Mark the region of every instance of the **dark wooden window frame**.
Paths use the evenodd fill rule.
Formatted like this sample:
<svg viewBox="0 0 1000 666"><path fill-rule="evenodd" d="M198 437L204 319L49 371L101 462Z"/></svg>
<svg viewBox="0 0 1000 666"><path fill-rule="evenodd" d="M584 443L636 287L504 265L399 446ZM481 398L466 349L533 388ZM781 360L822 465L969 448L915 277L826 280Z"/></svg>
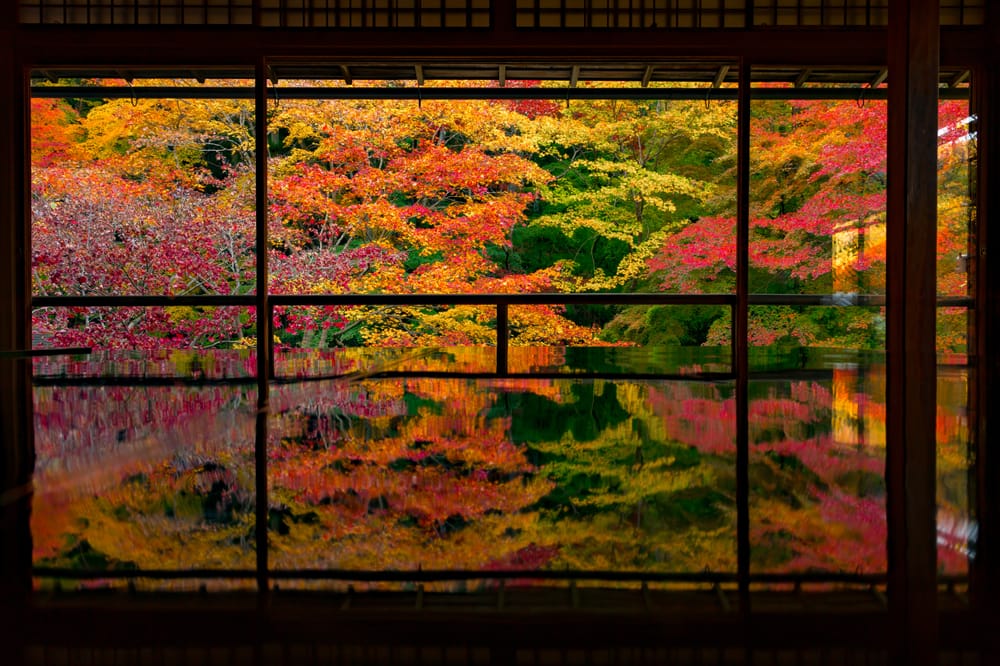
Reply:
<svg viewBox="0 0 1000 666"><path fill-rule="evenodd" d="M1000 589L1000 536L995 528L1000 504L1000 457L986 445L994 428L984 415L1000 407L1000 354L988 344L1000 321L1000 271L987 270L987 220L997 206L998 171L987 166L1000 152L1000 133L994 130L1000 107L1000 89L996 73L1000 60L1000 29L968 33L954 32L942 46L943 61L969 64L975 82L974 101L980 120L979 201L978 255L972 262L976 278L970 311L975 310L974 361L979 418L972 426L976 433L977 512L981 530L977 557L971 571L972 615L953 627L976 649L997 650L996 627L1000 626L995 598ZM148 36L91 29L96 33L15 29L17 20L11 6L0 15L1 88L10 91L12 103L0 113L3 130L9 138L0 161L0 184L10 193L0 213L5 259L0 305L9 317L0 330L0 343L7 349L30 346L30 265L26 258L29 223L26 208L30 188L26 177L28 69L67 60L74 51L89 53L96 64L127 62L121 55L147 41ZM665 46L661 37L632 32L616 43L621 54L659 52L719 55L721 51L741 54L742 73L752 64L767 65L778 62L842 61L855 64L879 60L878 31L824 31L781 34L749 31L728 33L725 38L679 33ZM3 458L3 516L4 537L0 573L4 600L17 600L30 581L30 540L25 541L26 518L19 512L31 492L23 483L32 466L29 364L0 358L0 412L6 446ZM404 38L402 44L386 48L371 44L372 35L362 31L344 38L336 48L346 52L397 55L401 53L450 54L492 53L490 59L505 60L497 46L509 42L525 53L544 53L553 39L512 31L511 19L495 18L490 39L458 37L442 51L418 39ZM935 608L902 609L891 601L902 590L925 592L935 586L926 569L889 580L890 615L898 626L919 634L938 622ZM258 109L267 109L266 60L262 54L253 64L245 58L248 53L268 51L267 46L247 46L244 36L205 33L220 40L219 48L199 51L257 69L255 93ZM276 35L272 43L285 43L285 53L323 54L330 49L319 34L297 36ZM911 57L913 26L890 18L896 25L887 42L889 56ZM890 532L918 516L902 501L889 508ZM172 37L165 31L149 64L185 61L194 56L163 54ZM281 296L269 296L262 287L249 302L263 314L280 303ZM582 34L555 43L586 52L602 53ZM889 126L911 143L916 141L909 119L897 117ZM744 288L737 295L735 324L753 301ZM261 590L267 589L266 549L254 572ZM910 411L904 414L898 396L888 408L914 425L923 422ZM261 346L258 356L258 380L267 376L267 349ZM890 194L890 216L898 215L907 195ZM1000 26L996 3L987 4L987 26ZM933 649L925 654L909 653L915 660L897 662L931 664ZM920 296L903 281L903 297L889 295L890 306L901 298ZM749 576L736 580L742 601L748 597ZM890 429L889 449L902 447L902 435ZM898 635L886 640L896 650L906 651L905 639ZM890 556L890 574L897 573L906 556ZM746 626L756 626L748 604L740 604ZM904 341L888 342L890 354L899 353L911 343ZM258 210L266 210L266 188L257 187ZM9 617L3 603L0 620L16 618L23 607L17 604ZM931 64L925 54L915 58L916 67L925 71ZM895 481L889 481L890 492L901 501L903 492ZM761 46L757 41L763 33L774 38L774 46ZM855 38L856 50L844 50L843 38ZM908 376L896 360L896 382ZM740 199L747 202L746 182L738 185ZM914 527L927 539L926 521ZM935 631L927 631L932 649L936 644ZM907 474L905 460L897 472ZM849 621L840 626L862 627ZM917 346L927 348L926 336ZM899 278L905 272L890 268ZM889 170L899 173L899 162ZM713 640L710 631L701 640ZM749 157L744 147L740 160ZM809 626L808 618L796 626ZM908 3L896 0L894 8ZM916 485L927 487L926 478ZM65 44L56 43L69 34ZM258 167L258 178L266 177Z"/></svg>
<svg viewBox="0 0 1000 666"><path fill-rule="evenodd" d="M735 381L737 401L737 571L663 574L603 571L541 572L426 571L404 572L321 570L276 571L268 568L266 546L259 548L256 571L189 570L185 571L85 572L44 567L32 571L39 578L237 578L256 577L263 592L273 580L289 579L366 581L373 580L427 581L473 579L569 579L602 581L691 582L736 584L743 606L748 604L751 583L851 583L884 587L888 574L815 573L803 574L751 574L750 565L748 474L749 461L747 387L751 378L746 333L748 308L753 305L831 305L830 295L766 294L748 293L749 167L749 106L752 100L783 99L887 99L885 88L757 88L750 86L750 66L744 65L738 77L742 87L701 90L688 88L601 89L597 88L535 89L532 99L641 99L736 100L738 107L737 224L734 241L737 257L737 282L734 294L575 293L571 294L403 294L291 295L270 292L266 261L258 261L256 296L44 296L31 298L31 307L144 306L253 306L258 312L257 321L269 324L275 307L298 305L492 305L497 311L496 367L493 373L435 373L453 376L541 378L564 376L557 373L511 373L508 368L507 312L510 305L537 304L593 304L728 305L733 329L730 372L697 376L655 373L607 375L623 379L701 379ZM255 87L80 87L42 86L31 89L33 97L146 98L257 98L259 117L266 119L256 132L267 133L266 108L280 95L269 82L267 61L261 62ZM294 87L280 90L281 99L526 99L524 88L362 88ZM270 382L275 379L273 339L264 326L258 332L257 407L266 412ZM257 257L267 257L267 159L257 154ZM257 505L267 511L266 463L267 419L261 419L257 444ZM938 298L936 307L965 307L975 311L975 297ZM861 293L850 302L850 306L885 306L886 296ZM258 517L257 544L267 544L267 514ZM969 88L946 89L944 97L968 99ZM941 578L950 585L965 582L964 577ZM417 376L406 371L381 376ZM574 378L593 378L595 374L581 373Z"/></svg>

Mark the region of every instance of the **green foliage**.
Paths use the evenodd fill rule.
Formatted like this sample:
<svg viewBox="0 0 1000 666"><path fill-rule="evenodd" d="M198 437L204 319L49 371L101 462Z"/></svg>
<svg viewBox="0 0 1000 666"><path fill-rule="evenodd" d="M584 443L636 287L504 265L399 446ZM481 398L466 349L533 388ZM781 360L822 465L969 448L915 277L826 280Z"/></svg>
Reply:
<svg viewBox="0 0 1000 666"><path fill-rule="evenodd" d="M723 306L679 305L668 306L634 306L626 308L605 326L601 334L602 339L615 342L626 341L641 345L658 346L693 346L706 344L712 325L729 310Z"/></svg>

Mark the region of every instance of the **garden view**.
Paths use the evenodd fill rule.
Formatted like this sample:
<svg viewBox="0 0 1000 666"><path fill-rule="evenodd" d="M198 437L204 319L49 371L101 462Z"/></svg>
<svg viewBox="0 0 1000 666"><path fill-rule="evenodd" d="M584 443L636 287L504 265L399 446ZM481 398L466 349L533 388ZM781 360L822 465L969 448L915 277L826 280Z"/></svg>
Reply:
<svg viewBox="0 0 1000 666"><path fill-rule="evenodd" d="M258 547L255 446L266 443L268 554L273 569L476 570L528 569L731 573L736 570L736 409L731 309L736 303L736 103L725 101L648 99L351 100L271 100L267 137L255 137L254 103L243 99L32 99L31 114L32 293L35 297L198 296L252 297L225 305L36 305L31 315L35 347L89 347L90 355L39 358L34 365L36 472L32 527L36 567L99 569L254 569ZM885 286L886 107L884 101L766 100L752 102L749 261L749 384L751 572L885 573ZM967 306L938 307L939 568L946 574L964 574L976 540L969 485ZM975 144L967 101L940 102L938 291L941 298L968 296L970 170ZM509 376L490 377L497 366L498 309L494 304L309 304L309 296L361 294L533 294L680 294L698 296L682 304L522 304L509 306ZM265 442L257 432L255 152L265 140L268 153L268 293L306 297L273 308L269 341L274 347Z"/></svg>

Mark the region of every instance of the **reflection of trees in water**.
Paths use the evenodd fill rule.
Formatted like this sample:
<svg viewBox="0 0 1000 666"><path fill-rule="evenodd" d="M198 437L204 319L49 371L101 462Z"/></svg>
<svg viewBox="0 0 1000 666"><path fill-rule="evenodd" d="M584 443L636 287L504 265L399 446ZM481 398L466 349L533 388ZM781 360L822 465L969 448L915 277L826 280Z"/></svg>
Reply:
<svg viewBox="0 0 1000 666"><path fill-rule="evenodd" d="M335 381L277 385L272 388L268 450L270 557L276 567L328 567L365 569L538 567L665 571L735 571L735 402L732 383L696 381L498 380L431 379ZM49 387L36 388L37 489L33 524L36 562L71 566L254 567L253 394L239 387ZM883 571L885 566L884 383L882 371L847 368L802 380L753 381L750 390L751 518L754 571ZM938 422L944 453L941 463L942 565L947 572L965 570L965 536L974 533L966 513L965 458L946 453L963 447L962 405L941 403Z"/></svg>

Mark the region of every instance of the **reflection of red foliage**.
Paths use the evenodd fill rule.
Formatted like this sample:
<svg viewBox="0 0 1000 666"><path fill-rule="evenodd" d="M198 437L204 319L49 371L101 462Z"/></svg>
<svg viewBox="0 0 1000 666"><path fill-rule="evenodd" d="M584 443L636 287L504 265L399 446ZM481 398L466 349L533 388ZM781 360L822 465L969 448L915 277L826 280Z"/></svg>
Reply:
<svg viewBox="0 0 1000 666"><path fill-rule="evenodd" d="M486 416L500 392L531 391L560 400L557 381L517 379L487 384L487 390L474 394L465 380L406 380L405 392L429 406L416 411L404 401L404 386L393 382L340 382L276 385L272 395L268 454L272 509L283 511L290 526L313 514L319 549L334 563L341 550L354 567L377 551L380 563L397 566L404 554L426 564L497 569L539 568L559 558L562 546L537 541L540 533L524 529L542 514L527 510L554 488L544 469L528 463L525 449L510 442L511 416ZM251 502L246 472L235 475L237 460L253 460L253 397L237 387L146 387L36 388L36 437L39 459L34 523L36 557L52 557L65 547L64 535L76 530L74 504L97 496L110 506L155 503L156 493L215 494L220 507ZM884 422L882 374L836 370L832 389L818 381L770 382L750 402L752 536L757 570L879 572L885 569ZM704 456L731 460L735 452L735 403L725 384L662 381L634 395L663 423L665 441L693 447ZM943 496L939 524L939 563L945 572L964 572L975 528L954 498ZM946 403L939 407L939 430L949 438L942 447L944 474L960 470L965 459L949 457L967 433ZM145 500L123 479L142 474ZM490 541L496 533L516 535L501 547ZM393 551L392 540L405 538L406 546ZM291 541L281 552L291 552L302 545Z"/></svg>
<svg viewBox="0 0 1000 666"><path fill-rule="evenodd" d="M539 546L535 544L530 545L515 552L504 558L493 561L486 565L484 569L490 571L521 570L532 570L542 568L558 554L558 548Z"/></svg>
<svg viewBox="0 0 1000 666"><path fill-rule="evenodd" d="M751 466L767 467L778 496L795 497L791 504L752 495L752 541L756 548L777 548L790 554L789 560L759 563L768 571L814 571L883 572L886 566L886 524L884 486L884 439L885 407L884 386L879 371L870 372L873 382L861 384L857 371L837 370L834 378L845 401L837 404L830 389L818 382L806 381L775 384L769 397L753 399L749 403ZM723 397L717 387L686 384L666 384L649 389L649 405L664 418L667 436L709 455L734 455L736 438L735 399ZM938 418L939 445L942 474L948 474L968 463L953 452L961 450L968 438L962 414L956 414L946 386ZM964 512L960 507L943 509L938 552L940 569L951 574L968 568L968 539L971 528L955 528ZM850 432L828 431L835 411L844 408L849 412L836 418L852 428ZM952 498L941 498L947 508ZM855 410L861 406L863 422Z"/></svg>

